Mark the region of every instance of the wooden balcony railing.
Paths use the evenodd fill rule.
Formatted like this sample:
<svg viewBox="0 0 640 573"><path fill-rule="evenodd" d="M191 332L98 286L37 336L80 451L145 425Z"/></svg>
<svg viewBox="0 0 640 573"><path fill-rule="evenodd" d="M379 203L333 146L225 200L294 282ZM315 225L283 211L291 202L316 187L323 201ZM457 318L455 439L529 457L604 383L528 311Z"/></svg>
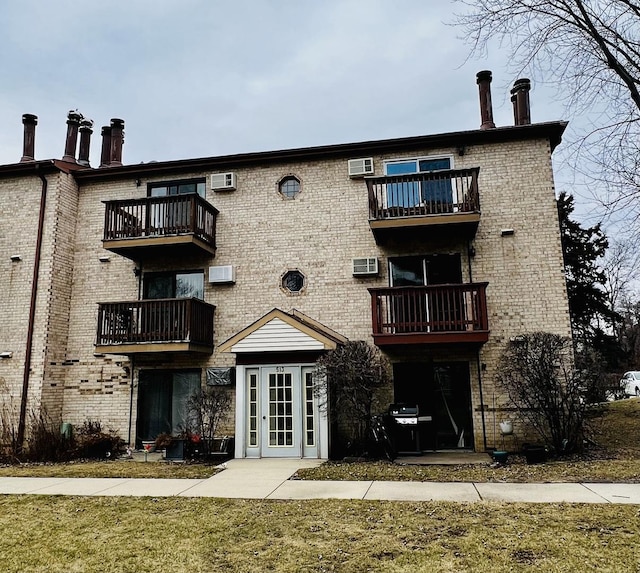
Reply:
<svg viewBox="0 0 640 573"><path fill-rule="evenodd" d="M398 344L452 342L486 342L489 334L486 301L486 287L488 283L475 283L471 284L452 284L406 287L371 288L372 320L374 341L379 345Z"/></svg>
<svg viewBox="0 0 640 573"><path fill-rule="evenodd" d="M217 209L196 193L125 200L105 201L104 241L112 241L122 239L157 238L175 235L191 234L215 249L215 244Z"/></svg>
<svg viewBox="0 0 640 573"><path fill-rule="evenodd" d="M434 172L366 178L368 189L370 220L384 220L402 217L414 217L460 213L476 213L480 210L477 178L478 180L479 168L448 170Z"/></svg>
<svg viewBox="0 0 640 573"><path fill-rule="evenodd" d="M193 347L213 348L213 323L215 306L195 298L186 298L182 299L154 299L123 302L99 303L96 347L144 345L159 343L187 343ZM160 349L171 349L163 345Z"/></svg>

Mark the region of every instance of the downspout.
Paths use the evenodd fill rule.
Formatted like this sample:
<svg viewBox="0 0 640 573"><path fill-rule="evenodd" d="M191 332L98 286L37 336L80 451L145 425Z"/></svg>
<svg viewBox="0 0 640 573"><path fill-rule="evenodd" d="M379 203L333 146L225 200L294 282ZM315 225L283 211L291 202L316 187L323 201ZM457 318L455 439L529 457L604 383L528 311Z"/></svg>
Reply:
<svg viewBox="0 0 640 573"><path fill-rule="evenodd" d="M46 177L38 173L42 183L36 247L32 283L28 325L23 376L23 381L17 437L18 450L21 452L24 444L26 425L26 416L30 373L34 330L34 325L38 287L38 282L43 236L46 203L48 184ZM35 165L36 172L39 166Z"/></svg>
<svg viewBox="0 0 640 573"><path fill-rule="evenodd" d="M134 357L132 354L130 357L130 365L131 370L130 375L131 380L130 393L129 421L128 434L128 444L131 448L132 444L131 442L132 436L132 418L133 406L134 384L134 372L135 370Z"/></svg>
<svg viewBox="0 0 640 573"><path fill-rule="evenodd" d="M128 443L131 447L132 433L133 398L134 396L134 380L135 362L134 357L132 354L130 357L131 372L130 376L131 380L129 414ZM137 276L138 282L138 300L142 300L142 262L140 261L134 272Z"/></svg>
<svg viewBox="0 0 640 573"><path fill-rule="evenodd" d="M482 372L480 360L480 350L478 350L476 355L477 371L479 390L481 415L482 417L483 439L484 450L487 451L487 439L486 430L485 409L483 396L482 379ZM475 255L475 251L470 241L467 241L467 255L469 278L469 282L473 283L471 259Z"/></svg>
<svg viewBox="0 0 640 573"><path fill-rule="evenodd" d="M483 442L485 453L487 450L487 437L486 432L485 409L483 395L482 381L481 368L480 357L480 353L478 349L477 356L477 371L479 388L480 400L480 405L482 417L483 438Z"/></svg>

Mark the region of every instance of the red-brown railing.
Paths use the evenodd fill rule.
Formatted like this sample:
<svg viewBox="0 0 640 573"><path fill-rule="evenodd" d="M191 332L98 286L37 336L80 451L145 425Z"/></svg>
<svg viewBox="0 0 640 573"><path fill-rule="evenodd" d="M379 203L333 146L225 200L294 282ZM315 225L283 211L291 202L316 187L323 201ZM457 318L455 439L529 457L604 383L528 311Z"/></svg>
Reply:
<svg viewBox="0 0 640 573"><path fill-rule="evenodd" d="M370 220L390 219L398 217L406 217L456 213L471 213L480 211L478 187L477 183L479 168L448 170L434 172L366 178L369 200Z"/></svg>
<svg viewBox="0 0 640 573"><path fill-rule="evenodd" d="M408 287L371 288L373 335L444 333L451 332L488 331L486 299L486 287L488 283L472 283L468 284L454 284Z"/></svg>
<svg viewBox="0 0 640 573"><path fill-rule="evenodd" d="M199 345L213 346L213 323L215 306L195 298L186 298L182 299L153 299L125 302L99 303L97 334L97 345L110 345L161 342L188 342Z"/></svg>
<svg viewBox="0 0 640 573"><path fill-rule="evenodd" d="M187 194L124 200L105 201L104 240L125 239L185 234L193 234L215 248L216 221L218 210L195 192Z"/></svg>

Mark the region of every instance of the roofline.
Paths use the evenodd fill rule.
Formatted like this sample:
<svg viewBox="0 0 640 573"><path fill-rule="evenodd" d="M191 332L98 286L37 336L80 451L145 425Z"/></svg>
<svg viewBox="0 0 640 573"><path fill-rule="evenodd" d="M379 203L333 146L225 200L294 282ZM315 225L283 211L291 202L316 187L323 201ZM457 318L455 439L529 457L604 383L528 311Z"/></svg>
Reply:
<svg viewBox="0 0 640 573"><path fill-rule="evenodd" d="M448 146L465 147L472 145L534 139L549 139L552 152L559 144L568 123L563 120L519 126L500 127L484 130L475 130L361 142L248 153L202 158L143 163L123 166L82 169L75 170L74 177L85 182L124 178L143 175L156 176L221 168L225 169L245 167L270 162L282 162L320 160L378 153L385 153L423 148Z"/></svg>
<svg viewBox="0 0 640 573"><path fill-rule="evenodd" d="M13 164L0 165L0 176L10 176L14 175L19 176L48 174L58 172L62 172L69 173L83 168L82 166L75 164L53 159L46 160L26 161Z"/></svg>

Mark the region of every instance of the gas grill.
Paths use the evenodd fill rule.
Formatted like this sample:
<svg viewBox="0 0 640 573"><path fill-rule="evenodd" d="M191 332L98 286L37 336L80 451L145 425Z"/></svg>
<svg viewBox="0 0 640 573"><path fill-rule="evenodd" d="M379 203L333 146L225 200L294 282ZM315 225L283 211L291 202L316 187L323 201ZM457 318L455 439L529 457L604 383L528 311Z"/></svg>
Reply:
<svg viewBox="0 0 640 573"><path fill-rule="evenodd" d="M411 405L399 403L389 405L388 416L394 421L393 428L393 432L397 446L396 447L399 453L412 454L417 454L421 453L421 441L420 439L421 427L424 431L424 424L432 421L432 416L428 415L420 415L418 405Z"/></svg>
<svg viewBox="0 0 640 573"><path fill-rule="evenodd" d="M397 424L404 426L417 426L419 410L417 405L411 406L404 404L392 404L389 408L389 414Z"/></svg>

